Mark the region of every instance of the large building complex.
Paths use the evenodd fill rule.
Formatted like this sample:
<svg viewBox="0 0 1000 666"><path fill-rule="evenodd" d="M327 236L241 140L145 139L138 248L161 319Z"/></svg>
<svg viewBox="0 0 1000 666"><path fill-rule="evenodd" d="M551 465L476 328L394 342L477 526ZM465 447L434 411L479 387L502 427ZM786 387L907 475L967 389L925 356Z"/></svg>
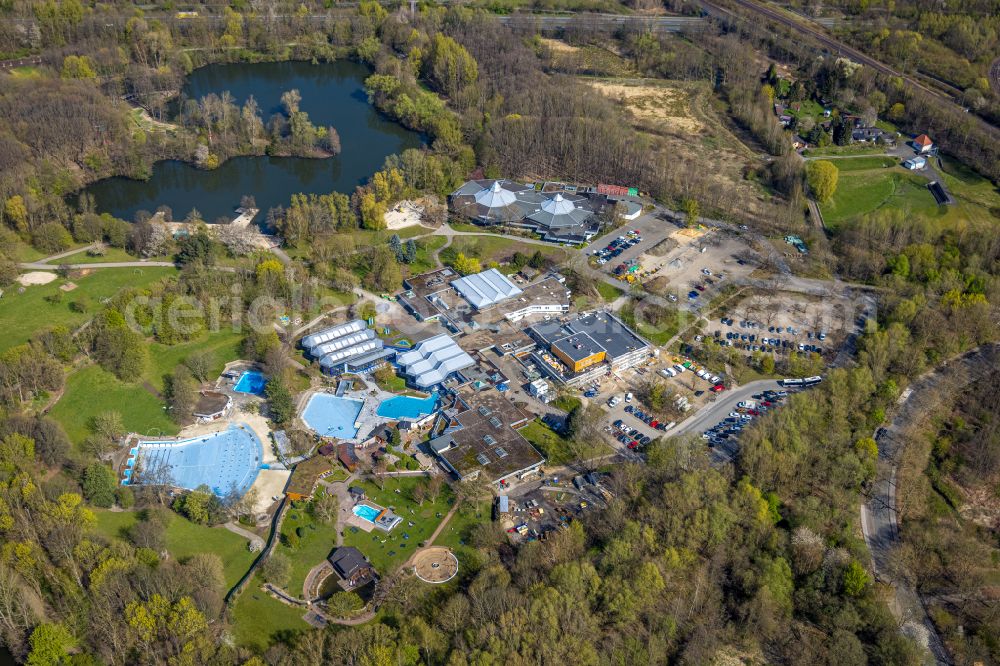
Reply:
<svg viewBox="0 0 1000 666"><path fill-rule="evenodd" d="M435 435L428 445L444 466L461 480L485 477L495 484L537 470L543 463L545 458L517 430L531 421L531 416L518 408L499 392L493 390L477 391L469 385L459 388L453 397L453 403L442 412L432 431Z"/></svg>
<svg viewBox="0 0 1000 666"><path fill-rule="evenodd" d="M318 360L321 368L327 374L333 375L347 372L363 372L379 367L396 354L395 350L385 347L383 342L365 322L359 319L322 330L302 338L301 345L311 358Z"/></svg>
<svg viewBox="0 0 1000 666"><path fill-rule="evenodd" d="M641 213L641 205L627 194L629 188L624 188L624 194L610 195L599 188L580 188L565 186L543 187L540 192L533 187L508 180L473 180L465 183L449 197L453 211L483 225L501 225L525 229L538 233L545 241L577 243L588 241L599 232L601 225L600 213L622 200L626 208L625 219L634 219Z"/></svg>
<svg viewBox="0 0 1000 666"><path fill-rule="evenodd" d="M649 355L650 345L610 312L598 311L579 316L564 322L546 321L530 326L526 331L537 341L539 347L532 355L537 366L552 379L560 383L576 386L583 384L609 372L624 369L636 365Z"/></svg>
<svg viewBox="0 0 1000 666"><path fill-rule="evenodd" d="M399 302L420 321L438 321L456 332L502 318L515 323L532 314L559 315L570 309L571 293L558 277L549 276L521 288L495 268L462 278L451 268L442 268L408 278L404 282L405 291L398 296Z"/></svg>

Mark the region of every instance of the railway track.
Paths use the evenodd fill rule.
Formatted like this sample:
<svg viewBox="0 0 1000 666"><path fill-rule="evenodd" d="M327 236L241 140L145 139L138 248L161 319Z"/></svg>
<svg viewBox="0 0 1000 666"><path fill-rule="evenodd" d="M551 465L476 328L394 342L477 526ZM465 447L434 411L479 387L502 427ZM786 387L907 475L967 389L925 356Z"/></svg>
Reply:
<svg viewBox="0 0 1000 666"><path fill-rule="evenodd" d="M832 37L804 20L797 19L772 7L750 0L727 0L739 7L807 35L831 52L847 57L854 61L887 75L901 78L912 86L965 112L967 111L950 96L933 89L911 76L902 73L874 58ZM741 18L737 12L725 6L706 0L701 0L702 8L710 14L732 18ZM1000 129L978 116L970 114L995 140L1000 140ZM991 67L991 80L994 72L1000 78L1000 58Z"/></svg>

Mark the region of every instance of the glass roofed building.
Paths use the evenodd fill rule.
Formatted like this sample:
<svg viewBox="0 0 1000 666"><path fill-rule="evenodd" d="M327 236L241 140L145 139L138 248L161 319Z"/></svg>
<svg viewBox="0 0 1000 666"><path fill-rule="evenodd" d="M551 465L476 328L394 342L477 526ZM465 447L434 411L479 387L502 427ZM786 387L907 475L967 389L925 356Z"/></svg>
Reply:
<svg viewBox="0 0 1000 666"><path fill-rule="evenodd" d="M441 334L420 342L414 349L397 354L396 362L402 375L414 386L421 389L429 389L442 383L453 374L474 365L474 359L466 352L447 334Z"/></svg>
<svg viewBox="0 0 1000 666"><path fill-rule="evenodd" d="M483 310L491 307L505 300L519 295L523 292L510 279L494 268L457 279L452 282L451 286L477 310Z"/></svg>
<svg viewBox="0 0 1000 666"><path fill-rule="evenodd" d="M359 319L328 328L302 338L301 345L311 358L318 360L321 368L325 373L333 375L343 372L364 372L378 367L395 355L395 350L385 347L383 341L367 325L363 320Z"/></svg>

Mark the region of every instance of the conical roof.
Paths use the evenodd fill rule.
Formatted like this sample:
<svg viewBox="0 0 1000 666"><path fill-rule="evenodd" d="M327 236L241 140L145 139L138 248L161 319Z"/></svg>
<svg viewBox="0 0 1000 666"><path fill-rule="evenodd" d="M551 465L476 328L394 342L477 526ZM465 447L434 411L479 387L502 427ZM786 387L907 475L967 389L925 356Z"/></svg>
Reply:
<svg viewBox="0 0 1000 666"><path fill-rule="evenodd" d="M499 181L494 181L492 186L483 189L475 195L475 200L477 204L490 208L497 208L509 206L515 204L516 198L514 193L504 188Z"/></svg>
<svg viewBox="0 0 1000 666"><path fill-rule="evenodd" d="M555 195L555 196L543 202L541 206L542 210L553 215L564 215L569 214L575 209L575 205L570 201L565 199L560 192Z"/></svg>

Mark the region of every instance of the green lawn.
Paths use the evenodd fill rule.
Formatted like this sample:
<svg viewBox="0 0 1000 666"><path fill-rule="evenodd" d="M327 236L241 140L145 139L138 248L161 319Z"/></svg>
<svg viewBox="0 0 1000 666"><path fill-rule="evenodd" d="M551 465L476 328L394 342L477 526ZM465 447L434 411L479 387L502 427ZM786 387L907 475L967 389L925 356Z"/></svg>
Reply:
<svg viewBox="0 0 1000 666"><path fill-rule="evenodd" d="M241 347L244 334L240 332L234 332L229 326L221 330L208 333L196 340L186 343L170 346L154 342L149 345L150 353L150 362L143 377L160 391L164 391L164 377L170 373L189 356L193 353L202 351L211 352L216 359L209 380L213 381L221 372L226 363L241 358Z"/></svg>
<svg viewBox="0 0 1000 666"><path fill-rule="evenodd" d="M437 264L434 260L434 252L445 245L447 241L446 237L442 236L429 236L416 241L417 252L415 261L409 265L411 275L422 273L436 268Z"/></svg>
<svg viewBox="0 0 1000 666"><path fill-rule="evenodd" d="M568 256L566 251L560 247L521 242L517 238L492 235L486 236L461 236L455 237L449 250L478 258L484 265L491 261L504 262L517 252L530 256L538 251L556 263L562 263Z"/></svg>
<svg viewBox="0 0 1000 666"><path fill-rule="evenodd" d="M182 561L198 553L212 553L219 556L223 564L225 583L227 590L238 582L254 561L256 554L249 551L247 540L219 526L211 527L195 524L173 513L165 535L167 549L174 558ZM106 510L94 509L98 520L96 531L108 538L123 538L125 530L137 521L137 511L114 512Z"/></svg>
<svg viewBox="0 0 1000 666"><path fill-rule="evenodd" d="M302 619L305 613L302 609L292 607L278 601L260 589L262 583L258 577L248 583L230 610L230 618L233 636L237 645L262 652L288 632L304 631L311 627Z"/></svg>
<svg viewBox="0 0 1000 666"><path fill-rule="evenodd" d="M900 165L900 160L896 158L888 156L862 156L860 157L854 157L830 160L838 169L841 173L848 172L894 167Z"/></svg>
<svg viewBox="0 0 1000 666"><path fill-rule="evenodd" d="M54 267L61 263L79 264L98 263L125 262L139 261L136 256L128 254L124 249L112 247L109 247L104 250L104 254L92 256L83 251L65 258L53 263ZM166 256L152 257L148 260L157 262L168 261L173 261L172 257Z"/></svg>
<svg viewBox="0 0 1000 666"><path fill-rule="evenodd" d="M612 302L625 293L624 291L613 286L603 281L597 281L597 290L603 299L608 302Z"/></svg>
<svg viewBox="0 0 1000 666"><path fill-rule="evenodd" d="M940 171L944 182L949 192L962 203L968 202L992 211L1000 209L1000 189L991 182L963 164L947 157L942 157ZM995 212L994 217L999 216Z"/></svg>
<svg viewBox="0 0 1000 666"><path fill-rule="evenodd" d="M538 419L535 419L519 430L520 434L535 446L545 457L550 464L564 464L573 459L568 447L568 441Z"/></svg>
<svg viewBox="0 0 1000 666"><path fill-rule="evenodd" d="M344 537L344 544L356 547L366 555L377 570L383 575L399 566L411 555L421 542L429 538L440 522L439 514L443 517L450 509L454 497L447 485L434 503L425 501L421 507L411 499L412 488L427 481L422 477L386 478L383 491L374 482L366 481L359 483L365 489L369 499L376 503L393 509L396 514L403 518L403 522L388 534L378 530L368 533L361 530L354 532L348 527ZM403 534L408 534L410 538L404 539ZM411 520L415 525L409 526Z"/></svg>
<svg viewBox="0 0 1000 666"><path fill-rule="evenodd" d="M421 541L429 537L440 521L435 515L447 513L452 495L450 489L444 490L434 504L426 500L421 508L410 498L413 487L419 482L425 482L424 477L389 478L385 480L385 490L380 489L374 482L364 481L356 483L366 490L367 496L375 503L392 508L405 521L388 534L378 530L368 533L359 529L354 533L350 527L346 528L343 544L357 547L368 557L378 571L383 575L406 560ZM336 535L333 525L324 525L314 521L303 502L302 507L289 509L282 525L282 535L302 532L296 549L291 549L283 542L276 546L276 552L281 552L289 558L292 566L287 591L296 596L302 595L305 578L311 568L325 559L335 547ZM404 533L409 534L409 539L402 538ZM414 526L409 526L408 521L414 521Z"/></svg>
<svg viewBox="0 0 1000 666"><path fill-rule="evenodd" d="M376 382L379 388L388 392L400 394L407 390L405 379L397 375L393 375L392 379L387 382Z"/></svg>
<svg viewBox="0 0 1000 666"><path fill-rule="evenodd" d="M48 414L61 423L71 440L76 444L81 443L90 432L88 425L93 417L105 411L117 411L121 414L126 429L144 434L157 435L172 435L178 433L178 426L166 415L163 403L140 384L125 384L95 364L76 371L68 376L64 393Z"/></svg>
<svg viewBox="0 0 1000 666"><path fill-rule="evenodd" d="M176 269L164 267L150 267L138 269L99 269L88 275L71 280L78 287L70 292L62 292L59 287L68 281L59 278L48 284L25 287L24 293L19 293L16 287L6 288L0 301L0 330L4 331L0 339L0 351L25 342L38 331L58 325L74 328L86 322L100 306L100 301L113 295L124 287L143 287L165 277L178 274ZM70 303L84 298L90 302L88 311L79 313L70 310ZM44 299L56 294L61 295L61 301L56 304Z"/></svg>
<svg viewBox="0 0 1000 666"><path fill-rule="evenodd" d="M879 169L861 171L850 171L840 174L836 192L830 202L820 205L826 224L833 227L857 217L884 207L898 208L909 213L918 213L930 217L939 217L950 212L946 210L942 212L927 187L925 178L898 168Z"/></svg>
<svg viewBox="0 0 1000 666"><path fill-rule="evenodd" d="M568 413L582 404L580 399L572 395L562 395L551 403L554 406Z"/></svg>
<svg viewBox="0 0 1000 666"><path fill-rule="evenodd" d="M803 152L803 156L810 157L848 155L875 155L885 153L887 149L885 146L881 146L864 143L850 144L852 145L842 146L832 145L820 148L818 147L810 148Z"/></svg>
<svg viewBox="0 0 1000 666"><path fill-rule="evenodd" d="M305 578L310 569L321 562L329 555L335 544L336 533L333 525L324 525L313 520L303 502L303 508L289 508L282 523L282 535L294 534L301 526L303 534L294 550L281 543L275 545L275 552L279 552L287 556L291 564L291 573L289 581L285 589L294 596L302 597Z"/></svg>

